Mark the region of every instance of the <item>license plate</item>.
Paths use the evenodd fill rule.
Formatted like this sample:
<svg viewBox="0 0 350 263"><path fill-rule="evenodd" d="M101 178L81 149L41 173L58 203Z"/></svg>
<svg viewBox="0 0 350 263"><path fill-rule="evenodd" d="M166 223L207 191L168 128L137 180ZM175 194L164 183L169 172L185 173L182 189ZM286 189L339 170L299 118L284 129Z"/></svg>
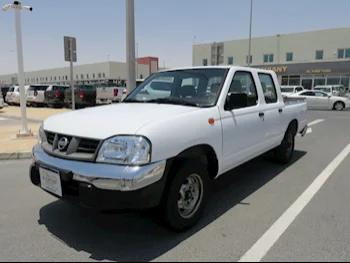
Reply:
<svg viewBox="0 0 350 263"><path fill-rule="evenodd" d="M41 187L46 190L58 196L62 197L62 192L61 179L58 171L50 170L40 167L39 170L41 181Z"/></svg>

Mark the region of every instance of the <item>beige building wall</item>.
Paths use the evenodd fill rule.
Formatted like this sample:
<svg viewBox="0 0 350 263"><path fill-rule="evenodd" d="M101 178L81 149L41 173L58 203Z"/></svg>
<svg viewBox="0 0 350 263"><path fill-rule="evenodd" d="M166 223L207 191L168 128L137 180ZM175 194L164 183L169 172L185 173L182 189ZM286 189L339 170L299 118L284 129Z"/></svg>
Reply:
<svg viewBox="0 0 350 263"><path fill-rule="evenodd" d="M338 59L338 49L350 49L350 28L340 28L292 34L284 34L265 37L252 38L252 65L265 65L292 63L319 62L339 61L350 60L350 57ZM249 39L241 39L237 40L220 42L224 45L222 56L225 65L229 64L229 58L233 58L233 65L247 65L248 47ZM203 65L203 60L207 60L209 65L215 64L215 60L212 64L212 42L205 44L193 45L193 65L198 66ZM264 54L273 54L273 62L264 62ZM316 59L316 51L323 51L323 59ZM293 61L287 61L287 53L293 53Z"/></svg>

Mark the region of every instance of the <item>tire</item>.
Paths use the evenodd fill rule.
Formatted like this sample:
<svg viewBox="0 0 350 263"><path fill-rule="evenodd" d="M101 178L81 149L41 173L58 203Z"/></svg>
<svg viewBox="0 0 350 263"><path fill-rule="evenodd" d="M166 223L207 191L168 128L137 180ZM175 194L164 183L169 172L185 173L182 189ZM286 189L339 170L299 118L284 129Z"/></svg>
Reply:
<svg viewBox="0 0 350 263"><path fill-rule="evenodd" d="M274 151L274 155L275 159L278 163L285 164L289 164L292 159L294 154L295 140L296 133L292 126L289 126L287 131L286 132L282 142Z"/></svg>
<svg viewBox="0 0 350 263"><path fill-rule="evenodd" d="M333 108L334 110L341 111L345 108L345 104L343 102L339 101L337 102L335 102Z"/></svg>
<svg viewBox="0 0 350 263"><path fill-rule="evenodd" d="M176 232L182 232L196 225L202 216L210 195L210 181L209 174L204 164L196 160L191 161L187 160L179 166L179 170L174 171L174 176L168 184L168 186L165 191L164 200L161 209L163 221L166 228ZM188 210L181 203L180 205L181 200L191 203L188 199L193 198L192 204L187 206ZM189 187L190 181L195 183L192 187L192 192ZM182 196L180 193L182 188ZM186 182L187 183L187 189L186 190ZM191 210L191 206L194 208Z"/></svg>

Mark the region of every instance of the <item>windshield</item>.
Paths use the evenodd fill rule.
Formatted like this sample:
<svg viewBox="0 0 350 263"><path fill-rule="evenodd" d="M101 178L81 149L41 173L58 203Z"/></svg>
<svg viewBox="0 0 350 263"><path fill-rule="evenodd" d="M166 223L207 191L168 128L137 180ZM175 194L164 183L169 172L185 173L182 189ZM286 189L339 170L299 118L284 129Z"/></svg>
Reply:
<svg viewBox="0 0 350 263"><path fill-rule="evenodd" d="M188 69L155 73L147 79L134 90L124 101L124 103L133 102L156 103L178 104L183 105L205 107L212 106L215 104L229 69L225 68L204 68L199 69Z"/></svg>
<svg viewBox="0 0 350 263"><path fill-rule="evenodd" d="M282 86L281 91L282 92L289 93L293 93L294 92L294 88L283 88Z"/></svg>
<svg viewBox="0 0 350 263"><path fill-rule="evenodd" d="M9 92L13 92L14 91L14 87L11 87L9 90Z"/></svg>
<svg viewBox="0 0 350 263"><path fill-rule="evenodd" d="M332 92L331 91L331 89L327 87L315 87L314 90L322 91L328 93Z"/></svg>

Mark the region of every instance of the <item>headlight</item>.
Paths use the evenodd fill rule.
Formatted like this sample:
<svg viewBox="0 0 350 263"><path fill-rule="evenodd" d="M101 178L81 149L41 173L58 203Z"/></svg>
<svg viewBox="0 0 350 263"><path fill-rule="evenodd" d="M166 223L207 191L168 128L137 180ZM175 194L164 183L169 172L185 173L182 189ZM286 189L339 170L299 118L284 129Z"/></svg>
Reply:
<svg viewBox="0 0 350 263"><path fill-rule="evenodd" d="M38 144L41 145L42 145L43 141L45 141L46 137L43 127L43 122L40 126L38 134Z"/></svg>
<svg viewBox="0 0 350 263"><path fill-rule="evenodd" d="M145 138L141 136L118 136L111 138L104 141L99 151L96 161L99 162L115 164L134 165L140 165L145 164L150 162L151 158L151 145L149 141Z"/></svg>

